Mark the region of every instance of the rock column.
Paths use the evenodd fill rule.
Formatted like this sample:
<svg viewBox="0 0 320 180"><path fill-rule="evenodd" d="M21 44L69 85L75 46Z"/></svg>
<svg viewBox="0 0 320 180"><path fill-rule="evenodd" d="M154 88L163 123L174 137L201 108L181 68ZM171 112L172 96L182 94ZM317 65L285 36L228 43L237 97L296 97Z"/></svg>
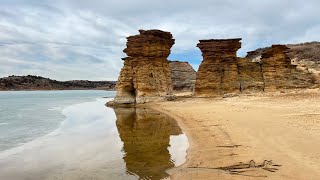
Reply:
<svg viewBox="0 0 320 180"><path fill-rule="evenodd" d="M237 61L238 59L236 54L237 50L241 47L240 39L213 39L209 40L200 40L200 43L196 46L199 47L202 52L203 60L199 67L196 83L195 92L195 96L214 96L222 94L235 92L239 92L240 88L240 85L238 77L238 72Z"/></svg>
<svg viewBox="0 0 320 180"><path fill-rule="evenodd" d="M170 67L167 58L170 54L170 50L174 43L174 40L171 33L158 30L139 30L140 34L138 35L127 37L127 48L123 50L129 57L123 58L124 66L121 71L116 88L117 90L117 95L114 101L113 105L119 104L128 104L130 105L138 103L143 103L151 101L157 101L162 100L171 95L172 87L170 75Z"/></svg>

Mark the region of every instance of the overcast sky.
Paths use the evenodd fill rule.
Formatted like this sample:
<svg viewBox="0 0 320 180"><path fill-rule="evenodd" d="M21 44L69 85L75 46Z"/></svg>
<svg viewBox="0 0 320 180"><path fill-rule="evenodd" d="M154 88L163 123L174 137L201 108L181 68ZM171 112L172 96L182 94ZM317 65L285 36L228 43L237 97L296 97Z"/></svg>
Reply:
<svg viewBox="0 0 320 180"><path fill-rule="evenodd" d="M138 29L159 29L171 32L176 40L169 59L187 61L197 69L202 59L200 52L196 46L199 39L225 38L242 38L242 48L238 51L239 56L245 55L247 51L277 43L294 43L310 41L320 41L320 0L196 0L192 1L184 0L75 0L0 0L0 77L11 75L39 75L59 80L81 79L98 80L116 80L123 63L121 58L126 56L122 51L125 47L126 36L138 34Z"/></svg>

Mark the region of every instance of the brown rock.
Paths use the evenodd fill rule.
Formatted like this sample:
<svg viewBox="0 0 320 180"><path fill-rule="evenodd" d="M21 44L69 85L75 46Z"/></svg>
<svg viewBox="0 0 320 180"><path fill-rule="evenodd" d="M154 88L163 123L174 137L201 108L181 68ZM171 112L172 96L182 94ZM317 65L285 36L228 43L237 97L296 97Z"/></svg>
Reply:
<svg viewBox="0 0 320 180"><path fill-rule="evenodd" d="M193 92L195 84L196 78L196 72L191 65L187 62L171 61L170 64L171 73L171 77L173 89L175 91L184 92L182 91L189 92L187 91Z"/></svg>
<svg viewBox="0 0 320 180"><path fill-rule="evenodd" d="M286 89L299 88L305 88L312 87L315 83L315 81L310 73L302 71L297 69L296 66L291 64L291 60L288 55L289 49L286 45L272 45L272 47L267 49L262 53L261 58L263 77L264 77L265 91L269 91Z"/></svg>
<svg viewBox="0 0 320 180"><path fill-rule="evenodd" d="M264 89L264 81L262 73L261 63L257 62L252 62L250 59L246 58L239 58L238 61L238 68L240 84L240 90L243 92L256 92L263 91Z"/></svg>
<svg viewBox="0 0 320 180"><path fill-rule="evenodd" d="M126 104L145 103L145 102L162 100L171 95L172 87L171 83L169 62L166 58L169 56L171 47L174 43L171 33L158 30L139 30L140 34L138 35L127 37L127 47L124 51L129 57L123 58L124 66L121 71L116 88L117 88L117 95L114 101L114 104Z"/></svg>
<svg viewBox="0 0 320 180"><path fill-rule="evenodd" d="M197 74L196 91L196 95L205 96L212 96L222 94L226 94L240 92L276 91L274 90L282 91L286 89L307 88L317 87L316 79L305 69L297 68L297 66L292 64L289 55L288 57L289 48L284 45L273 45L272 47L259 49L255 51L249 52L246 58L236 58L236 50L241 47L240 39L228 39L226 40L207 40L201 41L198 45L203 54L203 61L200 66Z"/></svg>
<svg viewBox="0 0 320 180"><path fill-rule="evenodd" d="M200 42L197 46L202 51L203 59L202 63L200 64L197 76L195 91L195 95L200 96L212 96L239 91L240 85L238 78L237 58L236 54L237 50L241 47L240 39L212 39L210 40L200 40Z"/></svg>

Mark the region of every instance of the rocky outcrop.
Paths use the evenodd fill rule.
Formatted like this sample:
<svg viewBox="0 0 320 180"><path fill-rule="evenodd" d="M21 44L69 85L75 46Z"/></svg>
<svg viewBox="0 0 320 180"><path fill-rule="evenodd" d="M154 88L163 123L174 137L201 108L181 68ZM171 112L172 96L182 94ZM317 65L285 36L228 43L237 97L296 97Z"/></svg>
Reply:
<svg viewBox="0 0 320 180"><path fill-rule="evenodd" d="M240 91L245 92L259 92L264 91L264 79L263 79L261 63L259 62L254 62L247 58L239 58L238 61L238 67L240 86Z"/></svg>
<svg viewBox="0 0 320 180"><path fill-rule="evenodd" d="M170 136L182 134L182 132L175 120L167 115L149 109L129 108L114 108L117 117L116 124L121 140L123 143L123 151L124 155L123 159L126 165L126 169L128 173L137 175L141 179L164 179L170 175L165 171L175 166L172 160L168 149L170 145Z"/></svg>
<svg viewBox="0 0 320 180"><path fill-rule="evenodd" d="M124 66L121 71L116 88L117 90L117 95L112 105L143 103L151 101L158 101L164 99L171 94L172 88L170 73L169 61L167 59L170 53L170 49L174 43L171 33L158 30L139 30L140 34L138 35L127 37L127 48L123 50L129 57L123 58Z"/></svg>
<svg viewBox="0 0 320 180"><path fill-rule="evenodd" d="M213 96L227 93L238 92L240 88L240 85L238 77L238 72L237 61L238 59L236 54L237 50L241 47L240 39L212 39L210 40L201 40L197 47L199 47L202 53L203 59L202 63L200 64L199 69L197 73L197 77L195 89L195 95L200 96Z"/></svg>
<svg viewBox="0 0 320 180"><path fill-rule="evenodd" d="M263 75L265 87L264 86L265 91L272 91L278 89L282 89L286 88L286 83L288 82L290 75L291 62L290 58L286 55L288 48L284 45L273 45L272 47L264 51L261 55L261 61L263 73Z"/></svg>
<svg viewBox="0 0 320 180"><path fill-rule="evenodd" d="M196 72L193 68L188 62L172 61L170 62L171 78L172 82L173 90L179 92L193 92L194 90L195 83L196 79Z"/></svg>
<svg viewBox="0 0 320 180"><path fill-rule="evenodd" d="M12 90L16 90L14 91L21 90L72 90L89 89L110 90L114 90L115 88L116 82L114 81L94 81L82 80L60 81L54 80L47 78L45 78L40 76L28 75L26 76L12 76L1 78L0 79L0 90L6 90L4 91Z"/></svg>
<svg viewBox="0 0 320 180"><path fill-rule="evenodd" d="M198 46L201 50L203 55L203 60L199 68L197 75L195 95L200 96L215 96L228 93L270 91L281 91L287 89L310 88L319 87L315 79L310 72L297 68L297 65L292 64L291 60L288 54L290 52L288 47L284 45L274 45L269 48L263 48L256 51L249 52L246 58L238 58L236 55L237 50L241 47L240 39L228 39L224 40L200 40Z"/></svg>
<svg viewBox="0 0 320 180"><path fill-rule="evenodd" d="M287 54L291 60L291 64L296 65L297 65L297 69L298 69L302 72L310 72L314 78L318 80L317 82L319 85L320 81L320 53L319 55L320 47L320 42L306 42L308 43L294 44L290 44L286 45L289 49L287 53ZM260 61L261 59L261 54L265 51L271 48L272 47L267 47L265 48L260 48L250 53L249 52L246 58L247 58L253 61Z"/></svg>
<svg viewBox="0 0 320 180"><path fill-rule="evenodd" d="M300 88L306 88L311 87L315 85L315 81L311 74L298 69L296 65L291 64L291 60L288 55L289 49L286 45L273 45L272 47L267 49L262 53L261 57L261 61L264 81L265 87L264 86L265 91L269 91L285 89Z"/></svg>

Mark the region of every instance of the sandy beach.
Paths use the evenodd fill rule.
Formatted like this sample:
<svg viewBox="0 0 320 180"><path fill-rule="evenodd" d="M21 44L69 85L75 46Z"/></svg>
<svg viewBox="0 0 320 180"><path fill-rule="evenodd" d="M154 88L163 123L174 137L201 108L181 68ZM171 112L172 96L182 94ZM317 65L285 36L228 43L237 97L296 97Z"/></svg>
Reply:
<svg viewBox="0 0 320 180"><path fill-rule="evenodd" d="M318 90L295 93L281 93L245 95L227 98L179 98L175 101L171 102L151 103L146 106L167 114L173 117L177 120L179 125L188 137L190 146L187 153L187 161L182 165L169 171L172 179L293 179L319 179L320 175L320 168L318 164L320 163L320 100L320 94Z"/></svg>

